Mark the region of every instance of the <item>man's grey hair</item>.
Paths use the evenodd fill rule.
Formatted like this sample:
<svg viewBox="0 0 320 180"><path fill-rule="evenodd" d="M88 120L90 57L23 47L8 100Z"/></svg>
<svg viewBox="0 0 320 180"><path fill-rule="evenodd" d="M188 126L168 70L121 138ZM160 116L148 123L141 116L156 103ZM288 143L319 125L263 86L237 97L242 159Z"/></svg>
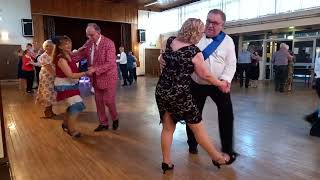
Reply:
<svg viewBox="0 0 320 180"><path fill-rule="evenodd" d="M280 48L284 48L288 50L289 50L289 46L285 43L281 43L280 46Z"/></svg>
<svg viewBox="0 0 320 180"><path fill-rule="evenodd" d="M208 14L208 15L211 14L219 14L222 18L223 21L226 22L226 17L225 13L221 10L217 9L213 9L209 11Z"/></svg>
<svg viewBox="0 0 320 180"><path fill-rule="evenodd" d="M101 32L101 28L95 23L90 23L86 26L89 27L93 27L97 32Z"/></svg>
<svg viewBox="0 0 320 180"><path fill-rule="evenodd" d="M247 49L248 51L255 50L255 46L253 45L249 45Z"/></svg>

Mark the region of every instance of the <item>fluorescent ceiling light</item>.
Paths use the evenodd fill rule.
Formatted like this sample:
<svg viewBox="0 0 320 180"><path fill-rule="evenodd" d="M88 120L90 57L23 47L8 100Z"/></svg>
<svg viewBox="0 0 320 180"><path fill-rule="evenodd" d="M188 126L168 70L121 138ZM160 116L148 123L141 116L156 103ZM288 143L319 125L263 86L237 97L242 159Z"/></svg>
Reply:
<svg viewBox="0 0 320 180"><path fill-rule="evenodd" d="M156 0L161 4L173 2L176 0Z"/></svg>
<svg viewBox="0 0 320 180"><path fill-rule="evenodd" d="M151 5L160 4L167 4L171 2L174 2L176 0L158 0L156 1L155 1L145 4L144 7L153 6Z"/></svg>
<svg viewBox="0 0 320 180"><path fill-rule="evenodd" d="M154 5L160 3L157 1L155 1L144 5L144 7L146 7Z"/></svg>

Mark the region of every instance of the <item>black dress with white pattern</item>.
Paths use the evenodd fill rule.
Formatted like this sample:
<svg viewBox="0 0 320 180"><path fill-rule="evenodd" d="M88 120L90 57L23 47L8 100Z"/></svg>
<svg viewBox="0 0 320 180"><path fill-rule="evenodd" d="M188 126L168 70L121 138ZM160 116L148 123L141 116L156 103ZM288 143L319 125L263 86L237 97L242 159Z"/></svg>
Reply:
<svg viewBox="0 0 320 180"><path fill-rule="evenodd" d="M166 49L162 56L166 63L166 64L160 76L158 83L156 87L155 95L157 104L159 110L161 122L163 119L163 117L166 111L170 113L172 118L175 123L179 122L194 123L192 124L199 123L202 119L201 114L195 102L191 93L191 84L192 80L191 75L194 71L194 65L192 62L192 60L197 53L201 52L199 48L194 45L186 46L181 48L174 52L170 46L175 37L171 37L167 40Z"/></svg>

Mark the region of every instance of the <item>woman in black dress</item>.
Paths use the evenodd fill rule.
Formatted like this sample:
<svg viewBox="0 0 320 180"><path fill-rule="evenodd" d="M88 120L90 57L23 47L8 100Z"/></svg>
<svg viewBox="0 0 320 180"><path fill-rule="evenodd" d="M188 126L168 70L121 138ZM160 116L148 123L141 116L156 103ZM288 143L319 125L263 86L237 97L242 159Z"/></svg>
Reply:
<svg viewBox="0 0 320 180"><path fill-rule="evenodd" d="M212 84L223 88L228 85L224 82L219 80L212 76L208 70L201 52L199 48L194 45L198 43L202 36L204 31L204 25L200 19L190 18L185 21L178 33L177 37L170 37L167 41L165 51L161 57L166 63L157 85L155 94L160 116L161 122L163 125L161 136L161 144L163 159L162 166L163 172L173 169L173 165L171 162L170 152L173 136L177 122L185 122L192 129L198 142L208 153L212 160L213 164L219 167L229 161L230 157L217 150L209 138L203 124L201 114L191 94L191 90L190 86L192 81L191 76L193 72L197 73L200 77L206 80Z"/></svg>
<svg viewBox="0 0 320 180"><path fill-rule="evenodd" d="M19 90L23 90L22 89L24 90L26 86L26 79L23 72L22 67L22 63L23 51L20 47L17 52L18 58L19 58L18 61L18 71L17 76L19 80Z"/></svg>
<svg viewBox="0 0 320 180"><path fill-rule="evenodd" d="M249 75L251 80L251 84L250 86L254 88L257 88L258 86L258 80L260 75L260 71L259 62L261 59L261 58L258 53L258 51L257 53L254 46L250 46L252 47L249 47L249 51L252 53L251 56L251 62L250 71Z"/></svg>

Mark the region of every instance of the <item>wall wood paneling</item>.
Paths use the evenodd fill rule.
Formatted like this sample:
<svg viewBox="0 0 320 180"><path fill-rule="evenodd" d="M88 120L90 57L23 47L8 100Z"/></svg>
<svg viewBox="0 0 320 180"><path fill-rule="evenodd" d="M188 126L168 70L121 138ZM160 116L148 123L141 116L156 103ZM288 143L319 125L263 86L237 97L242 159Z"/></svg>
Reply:
<svg viewBox="0 0 320 180"><path fill-rule="evenodd" d="M145 49L145 72L147 75L158 76L160 75L160 65L158 61L158 58L160 54L160 49Z"/></svg>
<svg viewBox="0 0 320 180"><path fill-rule="evenodd" d="M45 40L44 31L43 16L41 15L36 14L32 14L33 26L34 33L33 42L35 49L39 49L44 41Z"/></svg>
<svg viewBox="0 0 320 180"><path fill-rule="evenodd" d="M99 20L115 22L130 23L137 24L138 8L134 4L113 3L104 1L90 0L44 0L46 1L40 0L31 0L31 8L32 14L49 15L55 16L74 17L78 18Z"/></svg>
<svg viewBox="0 0 320 180"><path fill-rule="evenodd" d="M18 66L19 59L17 55L17 51L21 48L21 45L9 45L1 44L0 47L0 80L4 80L15 79L17 78L17 74Z"/></svg>
<svg viewBox="0 0 320 180"><path fill-rule="evenodd" d="M101 33L105 36L114 41L116 47L117 53L119 53L118 48L126 42L125 51L131 50L132 46L131 39L131 24L102 21L82 19L75 18L55 17L49 17L54 19L55 35L65 35L69 36L72 40L72 44L73 48L77 49L85 43L87 39L85 31L87 24L92 22L98 24L101 29ZM123 26L127 27L123 29L123 33L121 33L121 27Z"/></svg>
<svg viewBox="0 0 320 180"><path fill-rule="evenodd" d="M129 40L127 49L132 49L137 56L139 54L138 49L138 45L136 35L137 24L138 18L138 6L131 3L115 3L99 0L45 0L47 1L39 0L30 0L31 4L31 9L33 21L34 31L34 38L33 38L36 50L41 47L42 43L45 39L44 26L44 16L65 17L70 18L74 18L74 20L79 21L79 19L104 21L107 22L114 22L109 24L108 29L114 29L121 23L130 24L134 28L130 30L130 25L128 26L129 34L131 30L131 39L129 35ZM84 34L80 35L85 38L85 27L78 30ZM75 44L75 48L80 45ZM116 44L117 40L113 38ZM56 31L60 31L57 28ZM68 34L67 32L62 34ZM105 33L104 35L109 35ZM134 49L132 48L137 47Z"/></svg>

